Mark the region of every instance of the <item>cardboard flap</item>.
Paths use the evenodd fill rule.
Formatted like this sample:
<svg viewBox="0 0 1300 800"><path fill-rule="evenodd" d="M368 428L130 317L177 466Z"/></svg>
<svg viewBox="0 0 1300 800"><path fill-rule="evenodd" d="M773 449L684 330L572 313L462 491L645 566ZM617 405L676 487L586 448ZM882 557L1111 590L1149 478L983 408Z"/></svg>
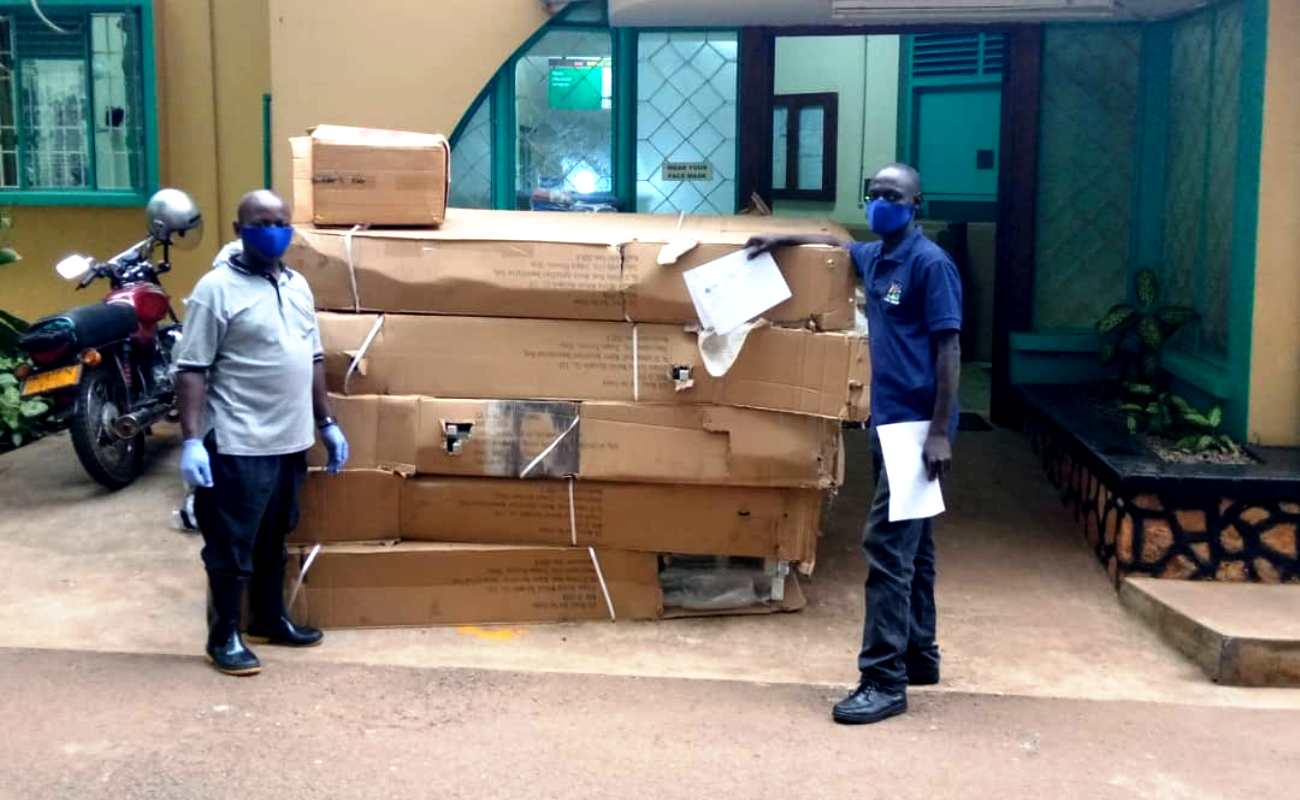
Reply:
<svg viewBox="0 0 1300 800"><path fill-rule="evenodd" d="M393 148L449 148L449 141L443 134L367 128L328 124L320 124L308 129L309 138L314 142L336 145Z"/></svg>
<svg viewBox="0 0 1300 800"><path fill-rule="evenodd" d="M838 473L840 432L838 423L816 417L760 412L745 409L712 406L702 409L701 424L705 431L726 434L729 461L733 468L755 473L787 474L802 472L823 475L822 488L829 488L842 482L842 475ZM817 442L819 446L810 449L809 442Z"/></svg>

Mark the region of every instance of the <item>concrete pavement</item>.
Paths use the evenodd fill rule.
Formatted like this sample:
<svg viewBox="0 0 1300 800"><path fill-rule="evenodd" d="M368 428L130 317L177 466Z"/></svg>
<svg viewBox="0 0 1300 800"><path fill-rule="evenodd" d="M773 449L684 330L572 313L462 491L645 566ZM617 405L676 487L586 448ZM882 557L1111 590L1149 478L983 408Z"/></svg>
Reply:
<svg viewBox="0 0 1300 800"><path fill-rule="evenodd" d="M7 735L0 770L0 797L5 800L191 798L659 798L666 800L726 797L819 798L1159 798L1163 800L1287 797L1300 770L1300 747L1295 713L1131 702L1067 700L941 692L916 693L910 714L873 727L849 728L832 725L824 713L835 692L807 685L391 667L313 663L242 679L224 678L187 657L0 650L0 724Z"/></svg>
<svg viewBox="0 0 1300 800"><path fill-rule="evenodd" d="M869 488L861 433L851 436L850 480L832 511L805 612L791 615L606 624L329 632L325 646L304 652L262 647L264 674L247 680L220 677L201 661L204 591L196 538L169 529L169 513L182 494L167 442L143 482L114 496L95 488L81 472L66 438L54 437L0 459L0 560L8 572L0 587L0 725L7 735L0 764L0 798L307 797L706 797L723 795L948 797L1185 798L1285 796L1300 769L1300 690L1219 687L1124 610L1019 436L996 432L962 434L947 516L938 524L940 633L945 655L943 685L912 692L912 713L876 727L845 729L828 722L829 706L853 679L865 568L856 542Z"/></svg>
<svg viewBox="0 0 1300 800"><path fill-rule="evenodd" d="M938 524L940 635L945 654L945 690L1089 699L1119 699L1300 709L1300 690L1265 691L1215 686L1195 666L1122 609L1107 580L1041 474L1023 438L1002 431L961 435L956 476L948 488L949 513ZM82 474L66 438L59 435L0 458L0 506L16 512L0 515L0 564L13 565L9 581L0 583L0 647L196 655L203 640L204 585L196 537L171 530L168 516L183 494L166 441L143 481L118 495L99 490ZM854 680L853 659L860 633L865 566L857 542L870 486L864 435L850 434L849 480L827 521L816 574L805 586L810 605L803 613L773 617L693 619L639 624L545 625L494 629L446 628L331 632L324 647L304 653L276 654L274 662L478 668L640 676L701 678L842 686Z"/></svg>

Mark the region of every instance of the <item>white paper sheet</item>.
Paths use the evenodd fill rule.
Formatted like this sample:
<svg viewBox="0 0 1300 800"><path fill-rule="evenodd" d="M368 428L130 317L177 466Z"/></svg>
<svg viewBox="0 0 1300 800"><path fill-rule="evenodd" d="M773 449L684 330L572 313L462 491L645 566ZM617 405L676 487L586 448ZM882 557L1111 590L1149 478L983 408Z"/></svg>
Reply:
<svg viewBox="0 0 1300 800"><path fill-rule="evenodd" d="M745 341L751 331L767 324L765 320L758 320L742 325L728 334L722 334L706 329L698 332L698 350L708 373L714 377L722 377L728 372L738 358Z"/></svg>
<svg viewBox="0 0 1300 800"><path fill-rule="evenodd" d="M703 327L725 336L793 295L771 254L764 254L750 260L744 250L740 250L687 271L683 275L687 288Z"/></svg>
<svg viewBox="0 0 1300 800"><path fill-rule="evenodd" d="M934 517L945 510L939 481L929 479L922 454L924 443L930 427L930 421L881 424L875 428L880 441L890 491L889 522Z"/></svg>

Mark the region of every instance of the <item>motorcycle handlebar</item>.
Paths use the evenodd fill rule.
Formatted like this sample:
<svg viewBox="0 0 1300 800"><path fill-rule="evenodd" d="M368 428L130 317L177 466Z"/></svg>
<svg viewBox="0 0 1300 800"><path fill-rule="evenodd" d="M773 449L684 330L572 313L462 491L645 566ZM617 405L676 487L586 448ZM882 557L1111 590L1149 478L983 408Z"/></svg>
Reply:
<svg viewBox="0 0 1300 800"><path fill-rule="evenodd" d="M150 236L103 262L96 262L76 288L82 290L99 278L106 277L113 281L121 280L127 270L149 259L154 249L159 243L154 237ZM155 274L160 274L168 270L155 268Z"/></svg>

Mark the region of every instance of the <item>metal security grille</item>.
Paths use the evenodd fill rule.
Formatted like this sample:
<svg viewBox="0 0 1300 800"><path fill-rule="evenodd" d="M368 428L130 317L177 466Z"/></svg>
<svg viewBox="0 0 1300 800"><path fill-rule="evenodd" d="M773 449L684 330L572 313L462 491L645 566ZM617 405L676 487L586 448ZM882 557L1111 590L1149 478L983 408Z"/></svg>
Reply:
<svg viewBox="0 0 1300 800"><path fill-rule="evenodd" d="M144 185L145 110L139 15L134 13L61 11L52 14L57 31L26 11L15 11L0 18L0 181L3 188L129 190Z"/></svg>
<svg viewBox="0 0 1300 800"><path fill-rule="evenodd" d="M589 195L613 192L612 46L609 30L557 30L550 30L516 61L515 92L518 144L517 185L520 207L527 208L527 198L535 192L566 192Z"/></svg>
<svg viewBox="0 0 1300 800"><path fill-rule="evenodd" d="M493 155L490 105L486 98L479 102L457 140L452 153L451 176L451 202L453 206L469 208L492 208L492 159Z"/></svg>
<svg viewBox="0 0 1300 800"><path fill-rule="evenodd" d="M936 33L915 35L912 40L912 52L911 70L914 78L982 77L1001 74L1005 59L1005 42L1003 34L950 34Z"/></svg>
<svg viewBox="0 0 1300 800"><path fill-rule="evenodd" d="M733 32L642 32L637 39L637 208L638 212L730 214L736 211L737 111L737 35Z"/></svg>

